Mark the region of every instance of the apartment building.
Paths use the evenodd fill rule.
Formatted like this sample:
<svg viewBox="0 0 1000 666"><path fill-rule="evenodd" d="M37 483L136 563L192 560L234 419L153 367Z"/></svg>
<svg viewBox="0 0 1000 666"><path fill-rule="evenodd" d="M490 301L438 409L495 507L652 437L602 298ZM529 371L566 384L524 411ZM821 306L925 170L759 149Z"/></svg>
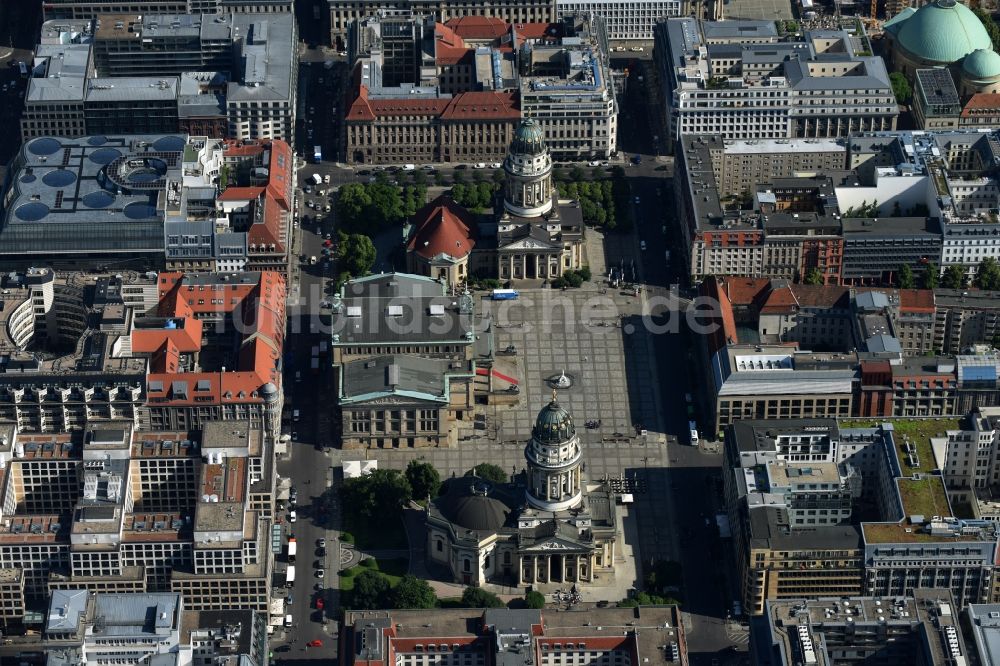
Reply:
<svg viewBox="0 0 1000 666"><path fill-rule="evenodd" d="M461 19L467 17L494 17L511 24L545 23L557 21L555 0L517 0L513 2L491 5L465 0L445 2L441 0L365 0L358 2L347 0L327 0L329 12L330 43L342 49L347 42L347 36L352 24L384 10L402 10L417 15L433 16L435 20L443 23L453 19Z"/></svg>
<svg viewBox="0 0 1000 666"><path fill-rule="evenodd" d="M688 3L683 0L643 0L636 2L623 2L619 0L556 0L556 10L559 17L591 13L601 17L606 24L609 41L652 41L654 37L654 26L664 19L682 16L688 13Z"/></svg>
<svg viewBox="0 0 1000 666"><path fill-rule="evenodd" d="M187 14L242 13L291 13L293 9L293 0L82 0L47 0L43 5L45 20L56 19L91 19L101 14L124 14L167 13Z"/></svg>
<svg viewBox="0 0 1000 666"><path fill-rule="evenodd" d="M188 607L197 610L248 609L263 613L268 607L272 563L270 546L274 493L273 451L264 432L245 422L212 422L199 431L137 431L127 422L111 421L68 434L25 434L8 425L0 442L0 455L5 461L3 514L9 517L0 535L2 566L20 570L23 576L23 598L35 599L51 591L130 592L172 592L182 594Z"/></svg>
<svg viewBox="0 0 1000 666"><path fill-rule="evenodd" d="M688 664L686 639L679 609L674 606L642 606L635 608L593 608L568 614L524 609L439 609L420 611L345 611L341 633L339 662L348 666L364 662L377 666L387 666L393 660L408 666L420 666L433 663L452 665L486 666L492 663L502 663L514 666L533 664L552 666L587 662L599 666L612 666L617 663ZM614 635L605 628L618 627Z"/></svg>
<svg viewBox="0 0 1000 666"><path fill-rule="evenodd" d="M886 597L869 596L787 599L768 601L765 610L766 624L761 624L753 637L763 648L760 654L768 656L770 664L822 664L826 666L846 666L874 659L894 663L918 663L930 666L949 666L968 662L970 652L963 638L958 609L948 590L921 588L906 596Z"/></svg>
<svg viewBox="0 0 1000 666"><path fill-rule="evenodd" d="M239 139L291 139L294 134L297 81L296 29L293 15L282 13L169 14L103 14L91 20L51 20L45 24L26 95L21 127L23 139L52 135L73 138L91 134L179 132L182 118L225 115L226 127L218 136ZM202 121L200 127L218 129L222 123Z"/></svg>
<svg viewBox="0 0 1000 666"><path fill-rule="evenodd" d="M991 344L1000 332L1000 299L996 292L973 290L959 290L935 289L936 327L934 347L945 353L957 354L983 343Z"/></svg>
<svg viewBox="0 0 1000 666"><path fill-rule="evenodd" d="M864 55L865 36L856 37L843 30L806 31L801 41L779 41L774 24L768 21L726 22L725 31L713 31L691 18L672 18L654 26L654 54L663 88L668 133L671 143L688 134L720 135L728 139L842 138L856 132L895 130L898 109L882 58Z"/></svg>
<svg viewBox="0 0 1000 666"><path fill-rule="evenodd" d="M520 117L529 115L541 125L553 156L568 159L607 158L616 150L617 104L607 65L607 45L599 19L574 15L556 23L508 24L498 20L467 17L438 24L426 17L404 12L385 12L358 22L350 31L348 45L355 67L351 98L344 116L346 160L357 163L496 162L503 161Z"/></svg>
<svg viewBox="0 0 1000 666"><path fill-rule="evenodd" d="M472 421L474 408L473 383L478 359L490 350L489 335L474 336L475 311L471 295L449 296L446 284L428 277L403 274L388 274L354 279L346 283L334 303L332 326L332 355L342 427L342 448L406 448L457 444L457 421Z"/></svg>

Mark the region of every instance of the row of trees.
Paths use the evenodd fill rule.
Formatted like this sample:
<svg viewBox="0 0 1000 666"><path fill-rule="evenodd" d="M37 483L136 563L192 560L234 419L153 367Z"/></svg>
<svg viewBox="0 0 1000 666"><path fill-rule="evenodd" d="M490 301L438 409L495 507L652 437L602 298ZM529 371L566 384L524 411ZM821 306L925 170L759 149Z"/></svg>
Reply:
<svg viewBox="0 0 1000 666"><path fill-rule="evenodd" d="M610 230L618 227L614 183L611 179L599 181L580 181L557 183L558 191L562 197L579 200L584 221L587 224L602 227Z"/></svg>
<svg viewBox="0 0 1000 666"><path fill-rule="evenodd" d="M337 200L337 211L339 228L371 235L394 224L400 224L415 213L426 201L426 187L422 184L399 186L391 184L381 172L373 183L349 183L341 186Z"/></svg>
<svg viewBox="0 0 1000 666"><path fill-rule="evenodd" d="M940 287L951 289L961 289L970 286L966 273L966 267L961 265L949 265L942 274L935 262L927 262L918 276L910 265L901 265L894 285L902 289L934 289ZM984 290L1000 290L1000 262L990 256L981 261L977 268L975 277L971 282L971 286ZM808 270L803 279L803 284L814 285L823 284L823 274L816 268Z"/></svg>
<svg viewBox="0 0 1000 666"><path fill-rule="evenodd" d="M580 270L576 271L572 270L567 270L560 276L552 280L551 284L552 288L561 288L568 287L577 288L581 286L583 282L590 280L592 276L589 266L583 266Z"/></svg>
<svg viewBox="0 0 1000 666"><path fill-rule="evenodd" d="M481 181L480 182L467 185L463 183L456 183L451 190L451 196L459 205L476 212L482 212L491 208L495 194L499 187L499 183Z"/></svg>

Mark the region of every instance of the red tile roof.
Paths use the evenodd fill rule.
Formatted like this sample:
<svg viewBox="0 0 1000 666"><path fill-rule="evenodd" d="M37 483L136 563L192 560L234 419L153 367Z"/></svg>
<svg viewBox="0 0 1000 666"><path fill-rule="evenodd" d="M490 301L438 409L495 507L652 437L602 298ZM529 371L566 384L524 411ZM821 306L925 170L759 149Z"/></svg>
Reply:
<svg viewBox="0 0 1000 666"><path fill-rule="evenodd" d="M795 284L790 286L799 307L826 307L831 308L840 305L844 307L848 305L846 300L849 296L849 290L845 287L834 285L811 285Z"/></svg>
<svg viewBox="0 0 1000 666"><path fill-rule="evenodd" d="M441 115L441 119L510 119L515 120L520 118L520 111L517 105L517 96L513 93L504 93L491 91L461 93L455 96L446 107Z"/></svg>
<svg viewBox="0 0 1000 666"><path fill-rule="evenodd" d="M224 154L229 159L243 159L260 158L255 166L267 168L267 181L266 186L228 187L217 197L218 201L240 202L245 200L251 208L250 217L253 221L248 232L248 243L254 246L251 253L284 254L286 245L284 240L287 235L287 219L291 211L293 199L293 181L291 170L294 166L294 157L288 143L279 140L252 142L228 140Z"/></svg>
<svg viewBox="0 0 1000 666"><path fill-rule="evenodd" d="M924 289L900 289L900 310L903 312L933 314L935 310L934 294L932 290Z"/></svg>
<svg viewBox="0 0 1000 666"><path fill-rule="evenodd" d="M159 274L160 299L159 315L183 321L181 330L187 332L188 338L179 335L176 329L135 329L132 334L133 352L142 354L150 350L150 371L147 378L147 398L161 403L165 401L174 404L207 404L261 402L260 391L265 384L281 385L278 367L284 343L285 284L281 274L274 272L262 272L254 283L231 283L218 276L218 282L199 281L197 286L186 281L183 272L165 272ZM180 353L199 350L202 345L200 314L227 314L227 325L233 327L243 335L235 368L224 371L178 372ZM174 394L172 385L176 380L188 383L186 395ZM159 389L152 389L152 382L159 382Z"/></svg>
<svg viewBox="0 0 1000 666"><path fill-rule="evenodd" d="M724 292L731 303L737 306L748 306L756 303L770 290L771 284L770 280L766 278L754 278L719 276L717 280L719 284L719 289Z"/></svg>
<svg viewBox="0 0 1000 666"><path fill-rule="evenodd" d="M265 188L261 187L228 187L218 195L217 200L222 201L250 201L258 198L264 192Z"/></svg>
<svg viewBox="0 0 1000 666"><path fill-rule="evenodd" d="M416 229L408 244L408 251L412 251L426 259L430 259L443 253L456 258L463 258L469 255L476 243L473 230L475 225L469 220L467 211L446 195L442 195L428 204L415 214L413 219Z"/></svg>
<svg viewBox="0 0 1000 666"><path fill-rule="evenodd" d="M456 64L464 60L472 61L474 50L467 46L461 36L445 24L435 23L435 58L438 65Z"/></svg>
<svg viewBox="0 0 1000 666"><path fill-rule="evenodd" d="M773 314L784 312L788 312L797 310L799 304L792 289L788 286L783 286L771 290L768 294L760 310L762 314L766 313Z"/></svg>
<svg viewBox="0 0 1000 666"><path fill-rule="evenodd" d="M451 29L459 36L465 39L484 40L493 40L501 37L509 32L510 26L502 19L494 17L480 16L466 16L451 19L444 24Z"/></svg>
<svg viewBox="0 0 1000 666"><path fill-rule="evenodd" d="M1000 93L977 93L970 98L963 108L962 113L962 117L967 117L981 111L1000 111Z"/></svg>

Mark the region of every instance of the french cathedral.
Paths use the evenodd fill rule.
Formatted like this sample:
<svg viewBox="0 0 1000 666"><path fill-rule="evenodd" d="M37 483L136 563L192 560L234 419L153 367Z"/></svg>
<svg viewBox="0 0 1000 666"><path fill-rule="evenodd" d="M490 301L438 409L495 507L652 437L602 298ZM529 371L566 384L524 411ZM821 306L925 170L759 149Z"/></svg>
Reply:
<svg viewBox="0 0 1000 666"><path fill-rule="evenodd" d="M604 484L588 484L583 476L583 451L571 415L553 398L539 413L524 452L526 468L511 484L494 484L472 475L448 480L445 494L429 502L426 510L427 560L445 567L456 582L466 585L493 583L515 586L554 584L608 585L612 576L620 523L612 491Z"/></svg>
<svg viewBox="0 0 1000 666"><path fill-rule="evenodd" d="M578 270L585 264L584 253L585 228L579 201L560 198L553 182L551 157L540 124L529 117L520 122L503 165L504 183L491 215L476 215L462 207L447 195L438 196L414 215L408 226L406 247L408 272L440 279L453 287L468 281L469 277L497 278L503 281L529 279L549 280L561 276L566 270Z"/></svg>

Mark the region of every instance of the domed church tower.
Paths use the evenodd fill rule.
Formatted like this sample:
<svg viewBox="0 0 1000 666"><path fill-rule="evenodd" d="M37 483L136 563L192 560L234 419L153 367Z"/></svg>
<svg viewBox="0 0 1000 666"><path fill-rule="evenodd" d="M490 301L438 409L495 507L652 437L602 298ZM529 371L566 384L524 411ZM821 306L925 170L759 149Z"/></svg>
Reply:
<svg viewBox="0 0 1000 666"><path fill-rule="evenodd" d="M513 215L523 217L540 217L550 212L553 206L552 171L552 163L548 148L545 143L541 126L531 118L524 118L518 127L503 166L506 176L504 203L505 210Z"/></svg>
<svg viewBox="0 0 1000 666"><path fill-rule="evenodd" d="M570 414L559 405L554 391L552 401L538 413L531 437L525 449L525 456L527 463L528 487L526 494L529 504L536 509L553 512L574 508L582 504L581 481L582 454L579 440Z"/></svg>

